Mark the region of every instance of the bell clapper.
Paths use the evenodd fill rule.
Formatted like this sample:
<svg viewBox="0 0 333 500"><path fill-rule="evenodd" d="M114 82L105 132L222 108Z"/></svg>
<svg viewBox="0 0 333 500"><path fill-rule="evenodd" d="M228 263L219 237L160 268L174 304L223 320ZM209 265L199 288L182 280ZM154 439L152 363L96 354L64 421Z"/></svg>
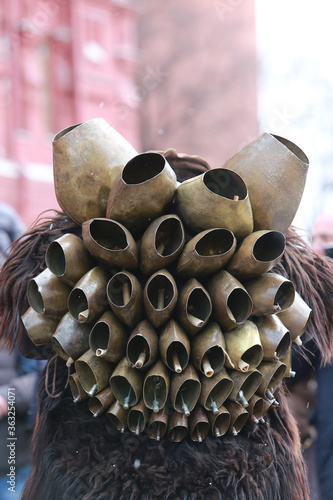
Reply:
<svg viewBox="0 0 333 500"><path fill-rule="evenodd" d="M239 196L238 195L234 195L233 200L235 201L239 201Z"/></svg>
<svg viewBox="0 0 333 500"><path fill-rule="evenodd" d="M128 410L130 405L130 401L131 395L132 387L130 386L128 394L125 398L124 401L123 408L126 410Z"/></svg>
<svg viewBox="0 0 333 500"><path fill-rule="evenodd" d="M265 417L261 417L259 420L260 423L266 423L266 422L264 418Z"/></svg>
<svg viewBox="0 0 333 500"><path fill-rule="evenodd" d="M279 357L278 357L276 352L274 352L273 359L275 361L279 361Z"/></svg>
<svg viewBox="0 0 333 500"><path fill-rule="evenodd" d="M296 372L292 370L291 369L289 375L291 378L295 378L296 374Z"/></svg>
<svg viewBox="0 0 333 500"><path fill-rule="evenodd" d="M80 312L78 316L78 320L82 322L87 320L87 319L89 315L89 309L87 309L85 310Z"/></svg>
<svg viewBox="0 0 333 500"><path fill-rule="evenodd" d="M218 407L216 403L213 399L211 394L210 392L211 406L211 407L213 414L218 414L219 410L218 411Z"/></svg>
<svg viewBox="0 0 333 500"><path fill-rule="evenodd" d="M164 289L159 289L158 292L158 302L157 309L164 309L165 306L164 301Z"/></svg>
<svg viewBox="0 0 333 500"><path fill-rule="evenodd" d="M246 372L249 370L250 365L241 359L240 359L238 363L238 366L241 371Z"/></svg>
<svg viewBox="0 0 333 500"><path fill-rule="evenodd" d="M182 409L186 417L190 416L190 412L188 406L185 402L183 396L182 392L181 390L180 394L182 402Z"/></svg>
<svg viewBox="0 0 333 500"><path fill-rule="evenodd" d="M238 402L244 406L245 407L247 407L249 403L248 402L246 399L242 390L239 390L239 392L237 398Z"/></svg>
<svg viewBox="0 0 333 500"><path fill-rule="evenodd" d="M205 375L205 376L210 377L214 374L214 371L210 363L207 353L203 356L202 363L202 368Z"/></svg>
<svg viewBox="0 0 333 500"><path fill-rule="evenodd" d="M175 433L173 430L170 435L170 440L173 441L175 440Z"/></svg>
<svg viewBox="0 0 333 500"><path fill-rule="evenodd" d="M231 431L234 436L237 436L238 434L238 433L235 427L231 427Z"/></svg>
<svg viewBox="0 0 333 500"><path fill-rule="evenodd" d="M203 441L202 436L199 430L197 430L197 438L198 442L202 443L201 442Z"/></svg>
<svg viewBox="0 0 333 500"><path fill-rule="evenodd" d="M273 393L268 389L266 390L266 394L265 394L268 399L271 400L275 400Z"/></svg>
<svg viewBox="0 0 333 500"><path fill-rule="evenodd" d="M161 437L160 432L160 422L157 423L156 439L158 441L160 441Z"/></svg>
<svg viewBox="0 0 333 500"><path fill-rule="evenodd" d="M146 358L147 349L147 345L146 343L142 351L139 355L137 360L134 365L135 368L142 368L143 364L144 365Z"/></svg>
<svg viewBox="0 0 333 500"><path fill-rule="evenodd" d="M204 323L205 322L201 319L194 316L187 311L187 315L189 320L193 325L197 327L201 327Z"/></svg>
<svg viewBox="0 0 333 500"><path fill-rule="evenodd" d="M137 426L136 425L135 435L139 435L140 433L140 422L141 414L139 411Z"/></svg>
<svg viewBox="0 0 333 500"><path fill-rule="evenodd" d="M178 354L175 348L173 348L172 357L174 370L176 373L180 373L182 372L182 368L179 359Z"/></svg>
<svg viewBox="0 0 333 500"><path fill-rule="evenodd" d="M73 402L74 400L74 403L77 403L81 401L81 399L78 395L78 397L74 398Z"/></svg>
<svg viewBox="0 0 333 500"><path fill-rule="evenodd" d="M160 383L159 381L154 387L154 394L153 407L153 411L154 413L158 413L160 408L159 407L159 403L157 399L156 394L157 386L161 384Z"/></svg>
<svg viewBox="0 0 333 500"><path fill-rule="evenodd" d="M125 431L125 429L123 425L120 430L121 433L124 433Z"/></svg>
<svg viewBox="0 0 333 500"><path fill-rule="evenodd" d="M98 387L97 383L93 385L93 386L88 393L89 396L93 396L95 393Z"/></svg>
<svg viewBox="0 0 333 500"><path fill-rule="evenodd" d="M221 435L219 429L216 427L215 426L214 433L216 437L221 437Z"/></svg>
<svg viewBox="0 0 333 500"><path fill-rule="evenodd" d="M282 308L281 307L279 304L274 304L273 308L276 313L280 312Z"/></svg>
<svg viewBox="0 0 333 500"><path fill-rule="evenodd" d="M259 424L259 420L253 415L252 416L252 420L255 424Z"/></svg>
<svg viewBox="0 0 333 500"><path fill-rule="evenodd" d="M294 341L298 346L302 346L303 344L301 339L300 336L297 336Z"/></svg>
<svg viewBox="0 0 333 500"><path fill-rule="evenodd" d="M71 357L69 357L66 363L66 367L68 367L68 368L74 363L74 359Z"/></svg>
<svg viewBox="0 0 333 500"><path fill-rule="evenodd" d="M107 351L106 349L98 348L96 351L96 356L99 357L105 355Z"/></svg>
<svg viewBox="0 0 333 500"><path fill-rule="evenodd" d="M122 290L123 296L123 303L124 307L129 301L130 299L130 288L129 283L124 283L123 286Z"/></svg>

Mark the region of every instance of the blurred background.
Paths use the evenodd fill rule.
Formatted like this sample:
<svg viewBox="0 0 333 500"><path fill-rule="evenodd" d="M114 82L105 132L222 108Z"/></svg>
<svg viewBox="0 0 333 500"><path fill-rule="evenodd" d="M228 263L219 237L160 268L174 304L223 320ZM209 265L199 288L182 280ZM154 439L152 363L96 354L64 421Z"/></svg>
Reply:
<svg viewBox="0 0 333 500"><path fill-rule="evenodd" d="M172 147L181 152L201 155L214 167L220 166L243 146L265 131L286 137L301 147L310 159L308 182L301 206L294 223L308 232L322 209L330 210L333 185L333 115L331 111L333 70L330 60L333 34L330 28L333 6L329 1L283 0L170 0L164 3L147 0L0 0L0 201L10 204L28 226L43 209L58 207L53 190L52 157L52 138L60 129L101 115L139 151Z"/></svg>

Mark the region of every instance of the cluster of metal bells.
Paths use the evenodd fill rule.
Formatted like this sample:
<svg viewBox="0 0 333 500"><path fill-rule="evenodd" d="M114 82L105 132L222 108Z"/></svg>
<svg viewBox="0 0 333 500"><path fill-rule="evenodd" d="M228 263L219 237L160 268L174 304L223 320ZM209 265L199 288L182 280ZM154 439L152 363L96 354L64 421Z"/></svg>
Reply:
<svg viewBox="0 0 333 500"><path fill-rule="evenodd" d="M62 208L73 220L82 225L82 239L67 233L51 243L46 252L46 270L29 282L27 294L30 306L22 318L27 334L36 345L51 344L56 353L75 369L69 379L75 403L89 398L89 408L95 417L105 412L112 425L123 432L128 429L136 434L146 431L151 438L159 440L166 436L172 441L181 441L188 433L193 441L202 441L211 431L217 438L229 431L237 435L248 419L261 423L269 406L278 404L274 395L284 376L291 376L291 342L300 343L312 312L297 293L291 281L271 271L285 251L285 239L283 232L289 225L301 196L300 185L304 184L307 162L304 153L284 139L265 134L232 158L224 168L208 171L177 186L175 173L162 155L155 153L136 154L132 147L103 120L98 119L61 131L54 140L54 163L57 197ZM283 190L287 191L288 204L281 198Z"/></svg>

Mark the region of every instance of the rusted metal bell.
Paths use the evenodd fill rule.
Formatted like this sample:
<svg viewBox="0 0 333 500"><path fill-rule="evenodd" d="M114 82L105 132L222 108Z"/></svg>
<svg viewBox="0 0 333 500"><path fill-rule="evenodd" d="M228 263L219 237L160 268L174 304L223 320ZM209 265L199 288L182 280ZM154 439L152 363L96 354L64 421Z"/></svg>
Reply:
<svg viewBox="0 0 333 500"><path fill-rule="evenodd" d="M284 236L281 232L275 231L261 230L253 233L243 240L234 255L228 263L226 268L234 277L241 279L248 279L256 277L266 273L276 265L283 255L285 249L286 241Z"/></svg>
<svg viewBox="0 0 333 500"><path fill-rule="evenodd" d="M56 329L59 322L59 319L46 316L38 313L31 307L26 311L21 318L22 322L27 333L32 342L36 345L41 345L51 343L52 339L52 336Z"/></svg>
<svg viewBox="0 0 333 500"><path fill-rule="evenodd" d="M98 393L108 386L110 376L112 372L112 365L108 362L95 356L93 352L90 349L79 358L79 359L75 361L75 368L83 388L91 397L97 393Z"/></svg>
<svg viewBox="0 0 333 500"><path fill-rule="evenodd" d="M224 435L228 431L230 424L230 414L224 405L219 408L217 413L209 412L208 415L211 426L212 433L216 437L220 437Z"/></svg>
<svg viewBox="0 0 333 500"><path fill-rule="evenodd" d="M249 413L251 420L255 423L259 423L263 418L266 411L266 406L264 403L264 399L258 395L254 394L249 400L247 408L246 408Z"/></svg>
<svg viewBox="0 0 333 500"><path fill-rule="evenodd" d="M182 373L173 375L170 388L170 401L176 411L182 412L188 417L197 403L201 392L201 384L196 371L192 365L188 365Z"/></svg>
<svg viewBox="0 0 333 500"><path fill-rule="evenodd" d="M148 320L144 320L139 323L130 336L127 343L126 352L127 359L131 362L132 366L138 369L144 369L153 364L157 357L158 353L158 338L154 329Z"/></svg>
<svg viewBox="0 0 333 500"><path fill-rule="evenodd" d="M244 286L239 281L226 271L222 270L217 272L214 276L210 278L206 286L211 298L213 310L213 317L221 326L226 331L231 330L245 322L252 312L252 301Z"/></svg>
<svg viewBox="0 0 333 500"><path fill-rule="evenodd" d="M303 192L309 164L308 158L300 148L287 139L268 133L264 133L237 153L224 164L224 168L229 168L241 175L247 185L253 213L255 230L264 229L274 229L284 232L290 225L297 211Z"/></svg>
<svg viewBox="0 0 333 500"><path fill-rule="evenodd" d="M268 273L248 281L244 285L252 300L253 306L252 315L262 316L274 314L284 310L290 307L294 300L295 294L295 288L293 283L284 277L276 273Z"/></svg>
<svg viewBox="0 0 333 500"><path fill-rule="evenodd" d="M69 366L89 349L89 337L90 329L89 325L78 323L68 311L60 321L52 338L52 345L56 353L67 362L67 366Z"/></svg>
<svg viewBox="0 0 333 500"><path fill-rule="evenodd" d="M202 387L199 402L205 409L214 413L214 414L218 414L218 410L225 401L231 392L233 387L233 381L224 368L210 378L204 377L202 379Z"/></svg>
<svg viewBox="0 0 333 500"><path fill-rule="evenodd" d="M241 372L237 370L229 370L228 373L234 383L233 388L228 398L231 400L240 404L247 408L249 404L249 399L254 395L260 384L262 377L261 373L257 369L247 373Z"/></svg>
<svg viewBox="0 0 333 500"><path fill-rule="evenodd" d="M112 267L114 266L120 268L124 267L129 270L135 270L138 266L138 252L135 240L126 227L116 221L104 218L95 218L84 222L82 225L82 235L85 246L94 257L103 264Z"/></svg>
<svg viewBox="0 0 333 500"><path fill-rule="evenodd" d="M302 345L301 337L307 329L309 322L311 318L312 310L305 302L296 291L294 300L291 306L286 310L277 314L279 318L290 332L292 341L299 345Z"/></svg>
<svg viewBox="0 0 333 500"><path fill-rule="evenodd" d="M47 249L45 258L47 266L53 274L66 284L72 287L93 267L93 260L86 248L82 240L74 234L68 233L51 242Z"/></svg>
<svg viewBox="0 0 333 500"><path fill-rule="evenodd" d="M185 181L177 188L176 203L177 210L185 224L192 230L198 232L212 228L225 228L233 231L237 239L243 239L253 231L253 217L246 184L239 175L231 170L222 168L215 168Z"/></svg>
<svg viewBox="0 0 333 500"><path fill-rule="evenodd" d="M207 323L210 317L212 310L212 306L211 299L207 291L197 280L193 278L187 281L180 291L177 306L177 316L179 321L189 336L193 336L201 330Z"/></svg>
<svg viewBox="0 0 333 500"><path fill-rule="evenodd" d="M157 413L165 406L167 399L169 393L170 381L168 370L161 360L158 360L149 371L146 375L143 386L143 399L145 404L147 408L151 409L155 413Z"/></svg>
<svg viewBox="0 0 333 500"><path fill-rule="evenodd" d="M122 405L124 409L128 409L136 404L142 397L143 375L140 371L132 368L132 364L125 356L117 365L110 378L110 385L117 399Z"/></svg>
<svg viewBox="0 0 333 500"><path fill-rule="evenodd" d="M157 441L160 441L164 436L166 434L168 422L168 416L165 406L157 413L152 412L149 421L147 431L148 437Z"/></svg>
<svg viewBox="0 0 333 500"><path fill-rule="evenodd" d="M191 359L194 367L206 376L211 377L215 373L222 369L225 361L225 341L221 330L218 324L214 322L209 322L191 341Z"/></svg>
<svg viewBox="0 0 333 500"><path fill-rule="evenodd" d="M232 401L227 400L225 404L226 409L230 412L230 422L229 429L230 433L236 436L242 429L249 418L249 414L247 410L241 405Z"/></svg>
<svg viewBox="0 0 333 500"><path fill-rule="evenodd" d="M27 292L27 296L29 304L37 313L60 319L67 311L67 300L71 290L69 286L64 283L52 273L49 269L45 269L44 271L34 278L29 281Z"/></svg>
<svg viewBox="0 0 333 500"><path fill-rule="evenodd" d="M76 223L81 224L88 219L105 216L109 191L115 180L120 174L122 168L137 152L127 141L102 118L96 118L80 124L71 126L59 132L53 139L53 159L55 190L59 204L65 213Z"/></svg>
<svg viewBox="0 0 333 500"><path fill-rule="evenodd" d="M161 269L152 275L148 280L144 288L144 307L148 318L154 327L157 328L161 326L169 320L173 312L177 302L178 294L177 285L172 275L166 269Z"/></svg>
<svg viewBox="0 0 333 500"><path fill-rule="evenodd" d="M73 398L75 404L80 402L83 401L89 397L88 395L84 390L79 379L78 373L74 373L69 376L69 383Z"/></svg>
<svg viewBox="0 0 333 500"><path fill-rule="evenodd" d="M192 441L198 442L202 442L207 436L210 428L209 421L206 411L202 407L201 405L197 404L193 411L189 417L189 433Z"/></svg>
<svg viewBox="0 0 333 500"><path fill-rule="evenodd" d="M111 424L118 430L122 433L127 429L127 422L128 410L125 410L121 404L118 400L116 400L107 411L106 415Z"/></svg>
<svg viewBox="0 0 333 500"><path fill-rule="evenodd" d="M258 389L257 394L271 401L275 401L274 393L281 383L284 376L286 372L286 365L281 362L277 362L263 361L258 367L258 371L260 371L262 375L262 380Z"/></svg>
<svg viewBox="0 0 333 500"><path fill-rule="evenodd" d="M148 416L148 410L143 401L141 400L129 410L128 417L127 416L128 429L135 434L138 435L144 431L147 422Z"/></svg>
<svg viewBox="0 0 333 500"><path fill-rule="evenodd" d="M236 248L236 239L231 230L220 228L214 228L201 232L188 242L180 256L177 265L177 274L183 278L196 277L194 278L206 277L214 273L226 265L234 253Z"/></svg>
<svg viewBox="0 0 333 500"><path fill-rule="evenodd" d="M180 374L186 367L188 365L190 352L190 342L188 337L180 325L172 319L164 326L159 338L159 350L162 361L170 370Z"/></svg>
<svg viewBox="0 0 333 500"><path fill-rule="evenodd" d="M173 442L180 442L186 437L188 430L188 418L182 413L175 411L170 415L167 434L169 440Z"/></svg>
<svg viewBox="0 0 333 500"><path fill-rule="evenodd" d="M281 362L285 364L286 365L286 369L285 376L286 377L294 378L296 376L296 372L292 370L292 346L290 343L290 346L285 355L281 358Z"/></svg>
<svg viewBox="0 0 333 500"><path fill-rule="evenodd" d="M259 365L263 358L263 350L258 329L256 325L251 321L247 320L247 321L233 330L224 334L228 356L226 357L225 364L226 367L246 372L254 370Z"/></svg>
<svg viewBox="0 0 333 500"><path fill-rule="evenodd" d="M92 413L94 417L96 417L107 411L115 400L115 397L111 388L107 387L94 396L89 400L88 408Z"/></svg>
<svg viewBox="0 0 333 500"><path fill-rule="evenodd" d="M177 186L176 174L163 156L157 153L143 153L136 156L125 165L120 176L111 188L108 200L106 216L111 219L116 220L126 225L131 232L137 234L146 229L150 221L162 215L165 210L171 202L175 194Z"/></svg>
<svg viewBox="0 0 333 500"><path fill-rule="evenodd" d="M68 298L68 308L73 317L80 323L92 323L106 310L107 306L106 287L110 277L109 271L99 266L96 266L83 276L72 290Z"/></svg>
<svg viewBox="0 0 333 500"><path fill-rule="evenodd" d="M263 359L266 360L277 361L285 355L290 346L291 338L290 333L280 320L277 315L268 315L270 316L254 317L252 318L258 329L263 349Z"/></svg>
<svg viewBox="0 0 333 500"><path fill-rule="evenodd" d="M117 362L126 354L127 334L124 326L111 311L107 310L98 320L91 329L89 337L89 345L91 349L97 357L100 357L110 362Z"/></svg>
<svg viewBox="0 0 333 500"><path fill-rule="evenodd" d="M185 234L182 222L178 216L172 214L162 216L155 220L147 229L141 238L140 257L140 266L142 274L148 276L160 269L164 268L176 260L183 248L185 243Z"/></svg>
<svg viewBox="0 0 333 500"><path fill-rule="evenodd" d="M113 276L108 283L106 291L109 304L115 315L127 326L131 328L135 327L143 318L144 314L143 297L143 291L137 278L132 273L125 271L121 271Z"/></svg>

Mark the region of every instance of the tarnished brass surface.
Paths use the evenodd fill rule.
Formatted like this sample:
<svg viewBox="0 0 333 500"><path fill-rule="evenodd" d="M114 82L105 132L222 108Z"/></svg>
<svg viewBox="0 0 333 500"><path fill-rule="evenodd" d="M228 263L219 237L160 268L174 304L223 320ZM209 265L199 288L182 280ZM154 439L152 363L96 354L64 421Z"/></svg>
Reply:
<svg viewBox="0 0 333 500"><path fill-rule="evenodd" d="M143 153L136 156L126 164L122 171L121 175L116 181L111 188L108 200L106 216L111 219L116 220L122 223L134 234L138 234L143 231L148 227L150 221L162 215L172 200L175 194L177 186L176 174L163 156L157 153Z"/></svg>
<svg viewBox="0 0 333 500"><path fill-rule="evenodd" d="M81 224L88 219L105 216L109 192L116 178L120 175L122 167L137 154L134 148L115 130L102 118L96 118L80 124L69 127L59 132L53 139L53 160L55 191L60 207L74 222Z"/></svg>
<svg viewBox="0 0 333 500"><path fill-rule="evenodd" d="M169 393L170 381L168 370L162 361L159 359L151 368L145 377L143 387L143 398L145 405L155 413L157 413L165 406L167 399Z"/></svg>
<svg viewBox="0 0 333 500"><path fill-rule="evenodd" d="M225 365L226 367L243 371L252 371L259 365L263 357L263 351L259 333L257 326L251 321L247 320L246 322L229 332L225 332L224 337L225 339L228 356L226 356Z"/></svg>
<svg viewBox="0 0 333 500"><path fill-rule="evenodd" d="M171 415L169 419L168 430L168 439L173 442L179 442L183 440L186 436L188 431L188 418L182 413L175 411Z"/></svg>
<svg viewBox="0 0 333 500"><path fill-rule="evenodd" d="M203 364L203 360L207 360L211 367L214 374L221 370L225 361L225 342L220 326L215 322L209 322L197 335L192 338L191 343L191 360L196 369L205 374L205 370ZM206 376L212 376L211 374Z"/></svg>
<svg viewBox="0 0 333 500"><path fill-rule="evenodd" d="M206 290L196 279L192 278L186 282L180 291L177 306L177 318L189 336L193 336L201 330L207 323L210 317L212 310L211 298Z"/></svg>
<svg viewBox="0 0 333 500"><path fill-rule="evenodd" d="M130 408L127 418L128 428L129 430L137 435L143 432L145 428L148 417L148 410L142 399L138 403Z"/></svg>
<svg viewBox="0 0 333 500"><path fill-rule="evenodd" d="M182 373L173 375L170 388L170 401L176 411L181 412L188 416L198 402L201 390L201 384L196 371L192 365L188 365Z"/></svg>
<svg viewBox="0 0 333 500"><path fill-rule="evenodd" d="M263 360L278 360L284 356L289 348L291 340L290 333L278 317L277 315L268 315L270 316L254 317L253 319L258 329L263 350Z"/></svg>
<svg viewBox="0 0 333 500"><path fill-rule="evenodd" d="M212 432L215 437L220 437L224 435L228 431L230 424L230 414L224 405L223 405L218 408L218 412L216 414L212 412L208 412L209 422L210 420L211 428Z"/></svg>
<svg viewBox="0 0 333 500"><path fill-rule="evenodd" d="M254 394L249 400L249 404L247 408L246 408L249 413L249 415L259 421L264 415L266 411L266 405L264 405L264 399L256 394Z"/></svg>
<svg viewBox="0 0 333 500"><path fill-rule="evenodd" d="M161 269L153 274L148 280L144 288L144 307L148 318L154 327L157 328L161 326L169 320L177 304L178 294L176 283L172 275L165 269Z"/></svg>
<svg viewBox="0 0 333 500"><path fill-rule="evenodd" d="M21 319L27 333L32 342L36 345L40 345L47 344L51 342L53 333L54 333L59 322L59 319L49 317L43 314L39 314L30 306L27 311L23 315Z"/></svg>
<svg viewBox="0 0 333 500"><path fill-rule="evenodd" d="M118 401L126 408L126 406L130 407L135 405L142 397L143 379L143 375L141 371L133 369L130 361L125 356L117 365L110 378L110 385ZM128 405L126 405L126 397Z"/></svg>
<svg viewBox="0 0 333 500"><path fill-rule="evenodd" d="M268 133L264 133L237 153L224 164L224 168L228 168L237 172L244 180L248 188L253 214L255 230L266 229L273 229L284 232L290 225L297 211L304 189L309 163L308 159L300 148L287 139Z"/></svg>
<svg viewBox="0 0 333 500"><path fill-rule="evenodd" d="M93 352L90 349L79 358L79 359L75 361L75 369L78 374L83 389L91 396L92 396L101 391L108 386L110 376L112 372L112 365L108 362L95 356Z"/></svg>
<svg viewBox="0 0 333 500"><path fill-rule="evenodd" d="M285 378L286 377L295 377L296 374L297 373L292 370L292 344L290 344L290 346L285 355L281 358L281 362L285 364L286 366Z"/></svg>
<svg viewBox="0 0 333 500"><path fill-rule="evenodd" d="M82 225L82 235L85 246L94 257L102 263L110 267L116 267L120 268L124 267L128 270L135 270L138 266L138 250L134 238L125 226L116 221L104 218L96 218L85 221Z"/></svg>
<svg viewBox="0 0 333 500"><path fill-rule="evenodd" d="M177 262L177 274L183 278L198 278L202 276L206 277L214 273L226 265L234 253L236 248L236 239L231 230L220 228L214 228L201 232L189 241L184 248Z"/></svg>
<svg viewBox="0 0 333 500"><path fill-rule="evenodd" d="M74 360L78 359L81 356L89 349L89 339L90 327L89 325L78 323L68 311L60 321L52 338L52 346L59 356L67 361L70 357Z"/></svg>
<svg viewBox="0 0 333 500"><path fill-rule="evenodd" d="M235 278L231 274L224 270L223 269L210 278L206 286L212 301L213 317L220 325L223 329L223 331L229 331L245 322L252 312L252 301L244 286Z"/></svg>
<svg viewBox="0 0 333 500"><path fill-rule="evenodd" d="M157 413L152 412L149 421L147 431L148 436L152 439L159 441L163 438L166 433L167 429L168 421L168 414L166 408L164 407Z"/></svg>
<svg viewBox="0 0 333 500"><path fill-rule="evenodd" d="M244 407L248 406L249 399L254 395L260 384L262 377L261 373L257 370L253 370L246 373L236 370L229 369L228 373L234 383L233 388L228 398L233 401L243 405ZM243 401L241 399L240 391L242 391ZM246 399L247 405L245 402Z"/></svg>
<svg viewBox="0 0 333 500"><path fill-rule="evenodd" d="M29 281L27 292L27 296L29 304L37 313L60 319L67 311L67 301L71 288L54 275L47 267L44 271L34 278Z"/></svg>
<svg viewBox="0 0 333 500"><path fill-rule="evenodd" d="M207 436L210 428L209 421L208 417L206 412L201 405L197 404L190 416L188 421L189 425L189 433L192 441L198 442L202 442Z"/></svg>
<svg viewBox="0 0 333 500"><path fill-rule="evenodd" d="M281 383L284 376L286 372L286 366L284 363L280 362L263 361L258 367L258 371L260 371L262 375L262 380L258 389L257 394L267 399L266 393L267 389L273 394Z"/></svg>
<svg viewBox="0 0 333 500"><path fill-rule="evenodd" d="M72 394L74 402L75 403L81 402L82 401L88 398L88 395L84 390L79 379L78 373L74 373L69 376L69 384Z"/></svg>
<svg viewBox="0 0 333 500"><path fill-rule="evenodd" d="M175 321L172 318L163 328L159 338L159 350L162 361L171 371L175 371L174 356L175 352L179 362L182 371L185 369L189 362L190 348L190 342L188 337L181 326Z"/></svg>
<svg viewBox="0 0 333 500"><path fill-rule="evenodd" d="M158 338L154 329L148 320L142 320L136 327L131 334L127 342L126 353L127 358L133 366L135 365L137 369L144 369L153 364L156 359L158 352ZM138 357L143 353L144 354L141 366L137 366Z"/></svg>
<svg viewBox="0 0 333 500"><path fill-rule="evenodd" d="M294 300L291 306L286 310L278 314L279 318L290 332L292 341L299 341L299 337L301 337L306 330L308 325L311 318L312 310L305 302L296 291Z"/></svg>
<svg viewBox="0 0 333 500"><path fill-rule="evenodd" d="M248 236L241 243L234 255L228 263L226 269L235 277L241 279L249 279L266 273L276 265L283 255L285 248L285 238L282 232L261 230L253 233Z"/></svg>
<svg viewBox="0 0 333 500"><path fill-rule="evenodd" d="M293 282L276 273L267 273L265 274L245 282L244 285L252 300L253 306L252 315L256 315L258 316L275 314L290 307L294 300L295 296L295 288Z"/></svg>
<svg viewBox="0 0 333 500"><path fill-rule="evenodd" d="M82 240L74 234L68 233L51 242L47 249L45 258L47 266L53 274L66 284L72 287L93 267L94 262L91 256L87 250Z"/></svg>
<svg viewBox="0 0 333 500"><path fill-rule="evenodd" d="M178 187L176 197L176 207L185 225L189 227L192 231L198 232L212 228L225 228L231 230L238 239L243 239L253 231L253 218L247 188L242 178L235 172L228 169L220 168L215 168L185 181Z"/></svg>
<svg viewBox="0 0 333 500"><path fill-rule="evenodd" d="M68 309L74 318L81 323L91 323L107 309L107 304L106 287L111 275L107 270L100 266L96 266L83 276L72 290L68 298Z"/></svg>
<svg viewBox="0 0 333 500"><path fill-rule="evenodd" d="M129 411L124 409L122 405L120 404L118 400L116 400L111 406L107 412L106 415L111 424L118 430L123 433L127 428L127 418Z"/></svg>
<svg viewBox="0 0 333 500"><path fill-rule="evenodd" d="M230 422L229 429L230 433L234 435L239 433L244 426L247 421L249 417L249 413L244 407L239 404L229 400L225 401L225 408L229 411L230 415Z"/></svg>
<svg viewBox="0 0 333 500"><path fill-rule="evenodd" d="M106 310L92 328L89 335L89 345L94 354L110 362L117 362L126 354L127 334L124 326L111 311Z"/></svg>
<svg viewBox="0 0 333 500"><path fill-rule="evenodd" d="M173 214L169 214L160 217L153 222L147 229L141 238L140 257L140 268L143 275L149 276L158 270L166 267L177 259L185 244L185 235L183 225L179 217Z"/></svg>
<svg viewBox="0 0 333 500"><path fill-rule="evenodd" d="M203 377L201 382L202 386L201 393L199 398L199 402L205 409L214 413L218 413L218 408L223 404L231 392L233 387L233 381L224 368L223 367L220 371L209 378Z"/></svg>
<svg viewBox="0 0 333 500"><path fill-rule="evenodd" d="M144 314L143 295L143 291L137 278L132 273L125 271L121 271L113 276L108 283L106 291L109 304L115 315L127 326L131 328L135 327L143 318Z"/></svg>
<svg viewBox="0 0 333 500"><path fill-rule="evenodd" d="M94 396L89 400L88 408L92 413L94 417L96 417L107 411L115 400L115 397L111 388L107 387Z"/></svg>

